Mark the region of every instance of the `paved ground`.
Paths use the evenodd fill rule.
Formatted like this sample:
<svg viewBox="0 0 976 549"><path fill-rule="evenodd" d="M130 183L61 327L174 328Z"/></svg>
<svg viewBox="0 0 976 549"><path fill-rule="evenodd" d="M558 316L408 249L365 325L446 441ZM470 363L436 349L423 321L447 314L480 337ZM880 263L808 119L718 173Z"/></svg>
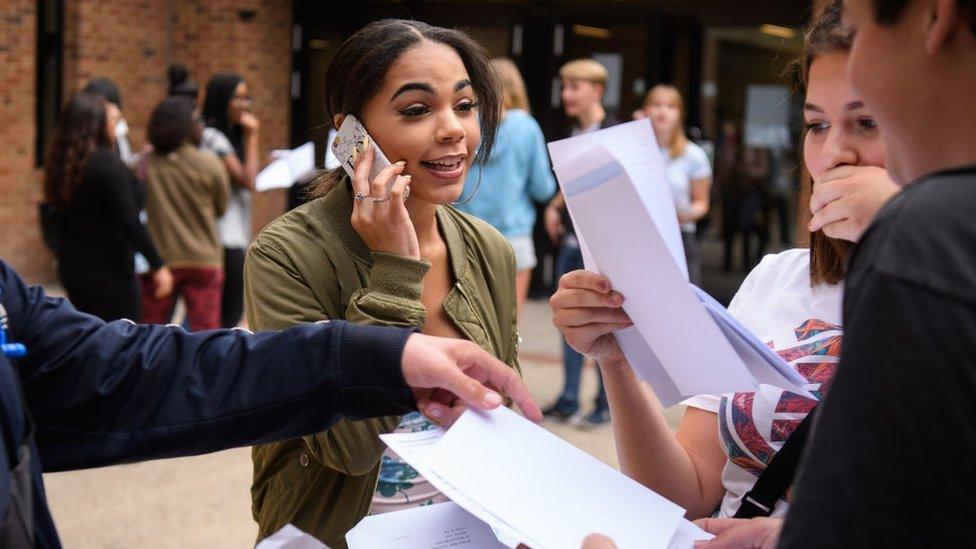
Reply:
<svg viewBox="0 0 976 549"><path fill-rule="evenodd" d="M49 474L45 476L49 500L65 546L71 548L144 548L167 547L208 548L245 547L253 544L256 529L249 512L250 458L248 449L238 449L202 457L168 460L68 473ZM558 334L552 326L547 302L537 301L528 303L522 323L524 376L540 405L550 403L561 389L562 377ZM593 431L581 431L566 425L546 423L546 427L578 447L613 466L617 465L611 428L607 427ZM719 244L715 240L705 242L706 287L718 299L726 303L740 283L740 275L719 273ZM586 368L583 380L583 401L590 403L595 392L594 368ZM680 417L681 408L668 411L673 425Z"/></svg>

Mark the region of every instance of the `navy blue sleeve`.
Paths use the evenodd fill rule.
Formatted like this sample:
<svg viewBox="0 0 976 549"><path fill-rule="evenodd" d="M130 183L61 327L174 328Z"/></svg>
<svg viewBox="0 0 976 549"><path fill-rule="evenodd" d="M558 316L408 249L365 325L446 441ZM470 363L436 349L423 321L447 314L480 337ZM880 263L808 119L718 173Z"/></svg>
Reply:
<svg viewBox="0 0 976 549"><path fill-rule="evenodd" d="M36 438L45 472L196 454L321 432L342 417L360 418L402 414L416 407L399 367L403 348L411 331L334 322L296 327L285 331L251 334L241 330L222 330L189 334L177 327L136 325L124 320L108 323L75 310L65 299L48 298L40 287L28 287L0 261L0 298L8 313L11 340L27 345L27 356L16 361L30 413L36 425Z"/></svg>

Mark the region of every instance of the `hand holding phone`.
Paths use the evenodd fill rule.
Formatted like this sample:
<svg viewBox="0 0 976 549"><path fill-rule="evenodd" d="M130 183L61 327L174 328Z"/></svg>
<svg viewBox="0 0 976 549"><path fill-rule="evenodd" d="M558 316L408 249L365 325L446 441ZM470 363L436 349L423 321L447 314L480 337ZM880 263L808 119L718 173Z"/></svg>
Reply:
<svg viewBox="0 0 976 549"><path fill-rule="evenodd" d="M350 223L371 252L385 252L413 259L420 259L419 244L415 228L404 203L409 193L410 175L402 175L405 163L397 162L376 172L374 162L379 148L363 146L362 151L356 154L353 163L353 173L351 181L353 194L353 208Z"/></svg>
<svg viewBox="0 0 976 549"><path fill-rule="evenodd" d="M390 161L371 138L362 124L353 114L347 114L344 119L331 145L334 154L350 178L354 178L357 160L368 148L372 148L373 152L372 166L369 173L369 181L374 181L380 172L391 165ZM389 197L395 177L389 184L385 194L382 198Z"/></svg>

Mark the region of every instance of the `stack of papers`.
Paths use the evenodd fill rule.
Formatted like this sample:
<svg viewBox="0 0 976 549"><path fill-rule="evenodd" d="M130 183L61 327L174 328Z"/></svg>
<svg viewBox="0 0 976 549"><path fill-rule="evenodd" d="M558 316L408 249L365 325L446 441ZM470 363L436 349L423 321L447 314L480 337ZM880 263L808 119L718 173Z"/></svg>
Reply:
<svg viewBox="0 0 976 549"><path fill-rule="evenodd" d="M690 286L678 222L661 155L649 121L644 119L548 144L552 161L581 245L586 269L604 274L625 297L624 308L635 325L614 333L637 376L649 383L664 406L671 406L695 395L757 390L762 382L814 398L804 387L807 382L799 373L761 343L707 295Z"/></svg>
<svg viewBox="0 0 976 549"><path fill-rule="evenodd" d="M510 410L503 407L490 412L468 410L447 433L440 430L380 436L401 457L467 513L461 513L445 508L412 510L411 522L399 519L403 512L371 517L363 525L378 541L402 536L425 539L454 525L473 539L479 533L470 520L470 515L489 526L501 543L510 548L522 543L533 549L579 548L587 535L598 532L612 538L619 548L690 548L695 540L711 537L682 518L685 510ZM347 538L352 549L358 549L365 535L358 526ZM470 547L494 547L493 542Z"/></svg>

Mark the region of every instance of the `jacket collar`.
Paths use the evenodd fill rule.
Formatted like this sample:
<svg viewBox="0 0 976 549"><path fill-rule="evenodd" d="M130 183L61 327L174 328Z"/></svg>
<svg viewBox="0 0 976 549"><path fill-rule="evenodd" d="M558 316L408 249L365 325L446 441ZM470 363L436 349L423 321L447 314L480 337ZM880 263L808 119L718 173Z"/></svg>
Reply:
<svg viewBox="0 0 976 549"><path fill-rule="evenodd" d="M350 179L346 176L323 198L323 216L329 227L336 233L341 243L357 261L372 267L372 258L370 250L351 224L353 202ZM452 216L448 206L438 206L436 214L438 226L445 241L455 281L461 281L468 273L468 258L466 241L457 220Z"/></svg>

